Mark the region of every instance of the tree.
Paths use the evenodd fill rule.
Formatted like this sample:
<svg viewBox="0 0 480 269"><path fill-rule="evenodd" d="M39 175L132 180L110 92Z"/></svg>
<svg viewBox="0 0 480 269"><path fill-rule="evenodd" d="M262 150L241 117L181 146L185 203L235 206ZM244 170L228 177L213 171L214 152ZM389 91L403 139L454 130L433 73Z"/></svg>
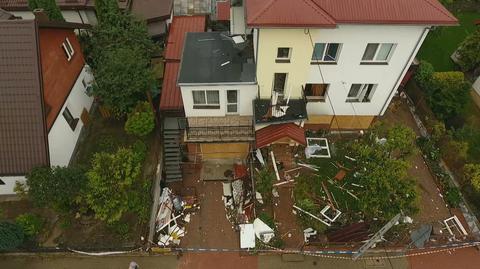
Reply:
<svg viewBox="0 0 480 269"><path fill-rule="evenodd" d="M480 30L476 30L476 31L469 35L461 44L457 52L459 56L459 64L463 71L468 71L474 69L480 65Z"/></svg>
<svg viewBox="0 0 480 269"><path fill-rule="evenodd" d="M57 4L55 0L28 0L28 5L31 11L32 9L32 11L39 8L43 9L46 14L50 20L55 21L65 21L60 9Z"/></svg>
<svg viewBox="0 0 480 269"><path fill-rule="evenodd" d="M430 107L437 117L445 121L463 114L465 106L469 99L470 84L464 79L464 74L461 72L436 72L433 76L433 89L429 94L427 98Z"/></svg>
<svg viewBox="0 0 480 269"><path fill-rule="evenodd" d="M129 114L127 120L125 124L125 131L130 134L140 136L142 137L147 135L152 132L155 127L155 118L154 113L151 106L149 102L141 102L137 104L137 105L134 111Z"/></svg>
<svg viewBox="0 0 480 269"><path fill-rule="evenodd" d="M74 167L56 167L52 168L48 167L39 167L33 169L27 176L28 196L31 198L35 205L42 207L50 207L62 213L69 212L76 205L80 195L86 185L86 177L84 172L82 169Z"/></svg>
<svg viewBox="0 0 480 269"><path fill-rule="evenodd" d="M386 145L388 149L387 150L394 153L397 151L400 157L408 157L414 152L416 147L415 143L416 135L412 129L402 125L396 125L389 129L387 135L388 139L387 140Z"/></svg>
<svg viewBox="0 0 480 269"><path fill-rule="evenodd" d="M118 7L118 3L117 0L95 0L95 9L99 23L111 23L115 22L110 20L112 20L120 14L120 11Z"/></svg>
<svg viewBox="0 0 480 269"><path fill-rule="evenodd" d="M114 154L102 152L95 154L92 164L92 168L87 172L88 180L88 191L86 195L86 201L90 208L92 208L97 218L108 223L114 223L120 220L124 213L132 209L132 203L136 204L140 196L146 196L146 193L138 192L133 191L143 182L140 180L143 158L131 149L121 148Z"/></svg>
<svg viewBox="0 0 480 269"><path fill-rule="evenodd" d="M266 168L265 168L261 170L256 178L256 182L255 186L257 191L262 194L262 198L267 203L271 201L272 196L272 192L274 181L276 177L273 171L270 170Z"/></svg>
<svg viewBox="0 0 480 269"><path fill-rule="evenodd" d="M20 246L24 241L24 235L22 227L16 224L4 221L0 223L0 251L4 251L13 250Z"/></svg>
<svg viewBox="0 0 480 269"><path fill-rule="evenodd" d="M480 164L466 164L464 167L464 173L465 177L472 185L474 189L478 192L480 192Z"/></svg>

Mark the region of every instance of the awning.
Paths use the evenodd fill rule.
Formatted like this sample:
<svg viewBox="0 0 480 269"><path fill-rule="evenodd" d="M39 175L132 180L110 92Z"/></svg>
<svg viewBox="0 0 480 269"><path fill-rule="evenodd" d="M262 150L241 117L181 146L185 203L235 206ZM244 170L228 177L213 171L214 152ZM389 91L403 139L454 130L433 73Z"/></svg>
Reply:
<svg viewBox="0 0 480 269"><path fill-rule="evenodd" d="M271 125L256 131L256 148L262 148L271 144L279 140L284 138L288 138L302 145L306 145L306 140L305 133L303 128L293 123L288 123L284 124Z"/></svg>

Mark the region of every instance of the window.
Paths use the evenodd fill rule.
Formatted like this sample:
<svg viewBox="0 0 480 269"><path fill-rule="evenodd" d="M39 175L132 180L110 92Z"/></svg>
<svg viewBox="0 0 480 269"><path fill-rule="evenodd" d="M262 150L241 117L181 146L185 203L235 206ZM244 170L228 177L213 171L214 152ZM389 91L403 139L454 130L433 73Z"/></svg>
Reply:
<svg viewBox="0 0 480 269"><path fill-rule="evenodd" d="M74 118L68 108L69 107L66 107L62 114L65 119L73 131L74 131L76 127L79 120L78 118Z"/></svg>
<svg viewBox="0 0 480 269"><path fill-rule="evenodd" d="M342 44L338 43L316 43L314 47L314 49L311 60L316 63L319 62L325 62L336 63L338 59Z"/></svg>
<svg viewBox="0 0 480 269"><path fill-rule="evenodd" d="M346 102L370 102L377 85L375 84L352 84L352 85L348 94Z"/></svg>
<svg viewBox="0 0 480 269"><path fill-rule="evenodd" d="M62 47L64 51L68 61L70 61L72 58L74 54L74 50L68 38L68 36L62 44Z"/></svg>
<svg viewBox="0 0 480 269"><path fill-rule="evenodd" d="M287 77L287 73L275 73L274 75L273 90L278 96L283 98L283 97L285 93L286 81Z"/></svg>
<svg viewBox="0 0 480 269"><path fill-rule="evenodd" d="M391 56L393 52L395 45L396 44L390 43L369 43L366 48L364 54L362 58L362 62L387 63Z"/></svg>
<svg viewBox="0 0 480 269"><path fill-rule="evenodd" d="M277 49L277 53L276 62L279 63L288 63L290 62L291 54L291 48L279 48Z"/></svg>
<svg viewBox="0 0 480 269"><path fill-rule="evenodd" d="M194 109L220 109L219 91L210 91L206 90L208 91L192 91L193 97Z"/></svg>
<svg viewBox="0 0 480 269"><path fill-rule="evenodd" d="M238 113L238 91L236 90L227 90L227 113Z"/></svg>
<svg viewBox="0 0 480 269"><path fill-rule="evenodd" d="M305 87L305 95L308 101L315 101L324 102L325 100L329 84L309 84L307 83Z"/></svg>

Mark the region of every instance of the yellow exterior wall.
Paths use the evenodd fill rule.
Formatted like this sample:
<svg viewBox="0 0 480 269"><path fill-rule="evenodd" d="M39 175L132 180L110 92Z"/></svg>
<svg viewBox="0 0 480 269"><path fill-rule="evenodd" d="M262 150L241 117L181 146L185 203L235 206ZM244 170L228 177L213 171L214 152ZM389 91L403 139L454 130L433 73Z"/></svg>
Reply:
<svg viewBox="0 0 480 269"><path fill-rule="evenodd" d="M309 74L310 61L313 50L308 34L304 33L303 29L259 29L258 45L257 72L257 79L260 91L260 98L270 98L272 93L274 73L288 73L285 92L285 97L287 97L291 88L291 98L300 98L302 95L302 88ZM291 52L290 63L276 63L277 49L283 47L294 48Z"/></svg>
<svg viewBox="0 0 480 269"><path fill-rule="evenodd" d="M248 143L200 143L203 160L216 159L235 159L237 158L242 159L246 159L248 155L250 147Z"/></svg>
<svg viewBox="0 0 480 269"><path fill-rule="evenodd" d="M367 129L369 128L375 117L373 116L335 116L333 120L332 119L331 127L329 128L336 130L348 130Z"/></svg>

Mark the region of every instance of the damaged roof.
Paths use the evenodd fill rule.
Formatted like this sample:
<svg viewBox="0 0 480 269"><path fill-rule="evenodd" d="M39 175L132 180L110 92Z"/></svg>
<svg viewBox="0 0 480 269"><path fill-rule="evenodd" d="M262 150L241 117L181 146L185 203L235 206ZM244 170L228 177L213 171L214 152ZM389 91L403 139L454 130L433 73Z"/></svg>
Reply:
<svg viewBox="0 0 480 269"><path fill-rule="evenodd" d="M38 50L37 27L34 20L9 20L0 22L0 150L0 175L23 175L35 167L49 164L46 127L42 101L42 85Z"/></svg>
<svg viewBox="0 0 480 269"><path fill-rule="evenodd" d="M334 27L338 24L401 24L424 25L454 25L458 24L458 20L441 4L436 0L333 0L297 0L293 6L290 0L246 0L246 15L247 25L261 27Z"/></svg>
<svg viewBox="0 0 480 269"><path fill-rule="evenodd" d="M236 43L233 38L219 32L207 32L205 33L188 33L185 42L178 82L180 84L206 84L229 83L254 83L256 79L255 72L256 68L253 59L253 49L246 42Z"/></svg>
<svg viewBox="0 0 480 269"><path fill-rule="evenodd" d="M303 128L293 123L282 124L270 125L257 131L256 132L256 149L262 148L271 144L281 139L288 138L302 145L306 145L306 141L305 132Z"/></svg>

